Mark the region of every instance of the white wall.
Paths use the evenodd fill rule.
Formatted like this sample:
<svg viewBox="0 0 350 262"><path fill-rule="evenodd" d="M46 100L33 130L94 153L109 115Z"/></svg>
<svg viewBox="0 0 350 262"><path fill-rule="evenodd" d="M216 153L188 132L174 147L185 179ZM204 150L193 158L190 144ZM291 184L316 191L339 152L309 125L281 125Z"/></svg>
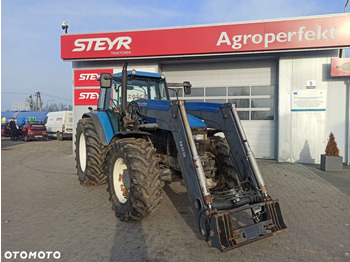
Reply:
<svg viewBox="0 0 350 262"><path fill-rule="evenodd" d="M281 57L279 63L279 97L278 102L279 106L278 115L279 119L278 128L279 137L278 146L278 161L310 163L318 164L320 161L320 155L324 153L328 136L331 131L334 133L340 152L345 152L346 130L345 126L346 100L346 90L344 81L339 81L330 78L330 67L331 57L337 56L337 51L331 51L327 52L321 52L300 56L286 55ZM297 112L291 111L292 107L291 102L292 96L292 92L306 89L306 82L309 80L316 80L316 90L324 90L327 94L326 111L303 111Z"/></svg>
<svg viewBox="0 0 350 262"><path fill-rule="evenodd" d="M347 129L346 125L349 125L349 113L345 112L350 109L346 107L349 100L349 94L346 89L347 89L346 85L343 79L336 79L328 83L327 118L327 122L326 133L328 134L333 131L339 150L340 150L339 154L343 157L343 161L348 164L350 163L349 154L349 150Z"/></svg>

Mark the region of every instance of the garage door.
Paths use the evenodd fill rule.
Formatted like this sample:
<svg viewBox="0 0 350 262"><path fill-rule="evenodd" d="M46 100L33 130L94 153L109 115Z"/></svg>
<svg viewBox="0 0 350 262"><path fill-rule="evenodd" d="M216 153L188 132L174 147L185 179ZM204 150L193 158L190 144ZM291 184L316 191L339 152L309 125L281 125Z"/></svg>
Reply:
<svg viewBox="0 0 350 262"><path fill-rule="evenodd" d="M179 93L180 99L185 99L191 101L198 101L217 102L221 103L230 102L235 103L248 139L255 156L259 158L275 158L275 121L276 63L272 60L258 60L256 61L247 61L216 63L167 64L161 65L162 71L166 76L168 82L182 82L186 80L190 81L193 87L191 95L184 95L181 89ZM175 99L175 92L171 91L172 99Z"/></svg>

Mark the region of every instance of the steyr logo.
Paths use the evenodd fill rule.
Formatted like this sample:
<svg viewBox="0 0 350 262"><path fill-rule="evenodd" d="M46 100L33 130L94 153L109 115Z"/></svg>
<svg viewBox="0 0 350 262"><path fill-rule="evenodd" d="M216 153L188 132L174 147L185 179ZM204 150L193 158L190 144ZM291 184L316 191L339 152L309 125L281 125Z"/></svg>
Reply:
<svg viewBox="0 0 350 262"><path fill-rule="evenodd" d="M99 76L99 74L95 73L81 73L79 77L80 82L81 81L86 80L97 80Z"/></svg>
<svg viewBox="0 0 350 262"><path fill-rule="evenodd" d="M83 92L81 93L80 94L78 99L80 100L83 99L98 99L99 95L97 92Z"/></svg>
<svg viewBox="0 0 350 262"><path fill-rule="evenodd" d="M99 92L100 90L99 88L95 88L91 89L92 88L87 88L85 89L74 89L74 105L90 105L92 106L97 105L99 96Z"/></svg>
<svg viewBox="0 0 350 262"><path fill-rule="evenodd" d="M74 86L79 87L95 86L99 86L101 84L98 80L99 77L101 73L108 73L113 74L113 69L89 69L87 70L74 70Z"/></svg>
<svg viewBox="0 0 350 262"><path fill-rule="evenodd" d="M90 51L91 49L95 51L112 50L118 50L122 48L123 47L126 49L130 49L130 46L129 46L132 41L131 37L125 36L121 37L116 37L113 41L109 38L105 37L99 38L94 38L78 39L74 41L74 46L77 47L72 50L73 52Z"/></svg>

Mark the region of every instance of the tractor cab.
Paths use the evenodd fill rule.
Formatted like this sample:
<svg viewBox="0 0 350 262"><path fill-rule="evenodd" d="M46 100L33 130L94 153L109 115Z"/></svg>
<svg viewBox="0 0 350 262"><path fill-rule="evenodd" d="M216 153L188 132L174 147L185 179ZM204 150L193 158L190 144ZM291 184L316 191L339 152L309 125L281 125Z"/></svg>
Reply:
<svg viewBox="0 0 350 262"><path fill-rule="evenodd" d="M124 64L122 72L112 75L108 73L101 73L99 81L100 81L100 90L97 108L97 112L106 112L111 123L113 131L116 132L138 130L137 122L139 122L139 119L132 119L129 111L133 104L140 102L141 103L153 101L153 103L158 103L155 101L163 101L162 105L166 104L167 109L170 105L169 90L175 91L177 93L179 91L167 87L170 86L176 88L184 88L185 94L191 94L191 85L189 82L177 83L166 83L165 76L161 74L155 73L137 71L135 70L127 71L127 64ZM151 118L147 120L153 122Z"/></svg>
<svg viewBox="0 0 350 262"><path fill-rule="evenodd" d="M177 92L178 91L168 87L183 88L186 95L191 93L191 85L189 82L179 83L166 83L165 76L162 74L137 71L136 70L126 71L126 65L125 65L122 72L113 75L106 73L102 73L100 77L100 91L97 109L99 111L107 111L122 112L125 116L128 103L141 99L144 100L170 100L169 95L169 90Z"/></svg>
<svg viewBox="0 0 350 262"><path fill-rule="evenodd" d="M154 100L169 100L169 96L164 75L154 73L142 72L133 70L131 71L127 71L126 94L126 101L128 105L131 102L139 99ZM111 78L111 83L106 86L101 85L100 93L97 110L100 111L107 111L122 112L123 97L122 78L122 73L112 75L102 74L101 77L106 77Z"/></svg>

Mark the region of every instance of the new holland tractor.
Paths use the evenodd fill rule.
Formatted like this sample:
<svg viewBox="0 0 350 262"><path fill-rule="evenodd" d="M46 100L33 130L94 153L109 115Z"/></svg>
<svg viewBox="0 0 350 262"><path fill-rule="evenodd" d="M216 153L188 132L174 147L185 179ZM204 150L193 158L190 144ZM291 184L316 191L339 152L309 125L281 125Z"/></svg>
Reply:
<svg viewBox="0 0 350 262"><path fill-rule="evenodd" d="M183 179L200 233L209 245L224 251L270 236L275 233L287 230L278 201L271 199L253 154L250 148L234 105L202 102L186 102L178 99L170 100L169 92L177 92L181 87L186 95L191 93L191 85L188 81L180 84L166 82L163 74L129 71L125 63L122 72L113 75L105 73L100 74L100 90L97 110L85 113L78 123L76 133L76 158L78 179L82 185L98 185L107 182L109 198L116 215L121 221L142 220L160 207L164 182L178 181Z"/></svg>

